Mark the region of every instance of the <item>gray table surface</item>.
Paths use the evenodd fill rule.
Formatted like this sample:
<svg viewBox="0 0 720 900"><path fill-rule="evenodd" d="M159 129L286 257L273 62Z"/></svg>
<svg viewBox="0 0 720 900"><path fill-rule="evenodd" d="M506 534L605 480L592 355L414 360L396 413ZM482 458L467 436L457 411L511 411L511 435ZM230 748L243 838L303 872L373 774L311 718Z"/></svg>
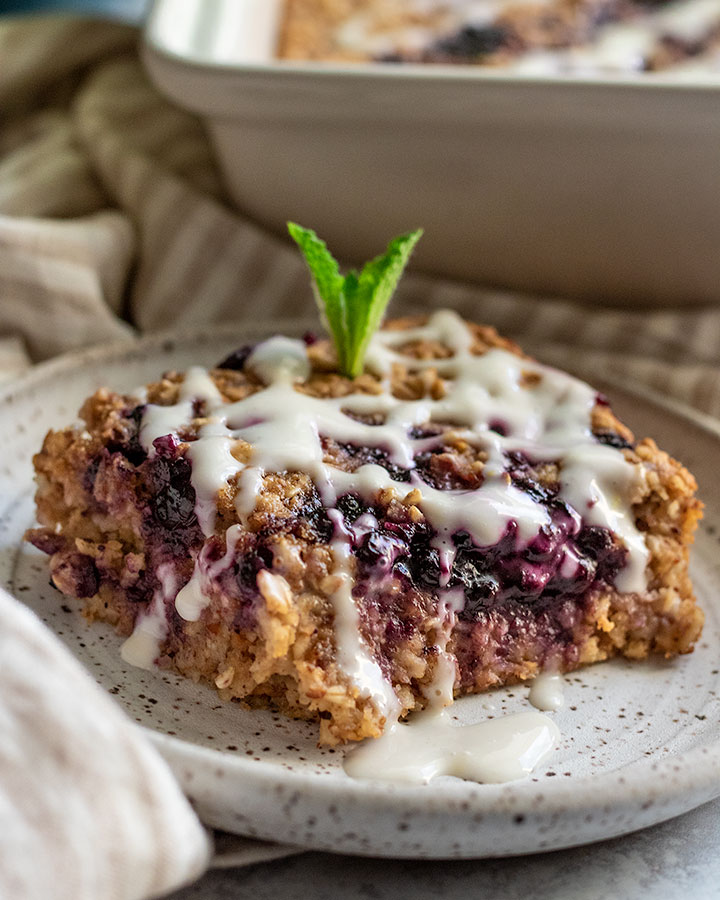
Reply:
<svg viewBox="0 0 720 900"><path fill-rule="evenodd" d="M650 900L720 900L720 800L716 800L676 819L635 834L585 847L539 855L494 860L433 862L380 860L309 853L243 869L211 871L196 884L173 894L170 900L359 900L394 900L401 898L420 900L481 898L485 900L619 900L646 898Z"/></svg>

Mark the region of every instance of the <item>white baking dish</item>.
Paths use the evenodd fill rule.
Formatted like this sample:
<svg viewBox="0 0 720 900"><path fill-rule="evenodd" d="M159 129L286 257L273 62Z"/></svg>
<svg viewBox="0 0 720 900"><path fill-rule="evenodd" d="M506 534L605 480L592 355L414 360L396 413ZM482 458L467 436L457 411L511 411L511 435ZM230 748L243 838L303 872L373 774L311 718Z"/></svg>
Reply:
<svg viewBox="0 0 720 900"><path fill-rule="evenodd" d="M152 79L173 101L204 116L231 194L240 209L279 233L289 218L315 228L339 255L356 262L380 251L389 236L422 225L427 232L413 261L419 269L483 283L614 303L656 304L720 302L720 84L717 74L689 82L669 75L595 79L512 76L473 67L307 64L276 61L272 55L282 0L156 0L146 25L144 57Z"/></svg>

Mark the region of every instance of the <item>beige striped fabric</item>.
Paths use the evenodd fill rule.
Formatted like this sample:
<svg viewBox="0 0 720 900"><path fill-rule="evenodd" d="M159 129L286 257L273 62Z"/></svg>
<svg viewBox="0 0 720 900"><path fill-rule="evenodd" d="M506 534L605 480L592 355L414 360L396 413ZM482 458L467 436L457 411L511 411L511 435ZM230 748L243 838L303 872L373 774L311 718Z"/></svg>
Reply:
<svg viewBox="0 0 720 900"><path fill-rule="evenodd" d="M270 235L229 206L202 124L162 99L149 84L137 56L137 32L127 27L66 17L29 19L0 19L0 380L9 378L29 364L78 347L163 328L313 314L313 303L304 267L285 237ZM200 871L208 856L204 835L161 762L34 619L9 598L0 595L0 724L0 823L5 823L0 851L0 896L19 898L139 898L166 891ZM399 314L449 305L516 338L543 359L600 378L607 375L650 386L713 415L720 415L720 309L636 311L578 307L554 298L531 297L412 276L405 278L392 309ZM124 793L114 792L111 807L99 809L91 803L102 774L92 760L107 751L107 762L124 774ZM55 686L78 717L75 724L57 719L52 696L31 673L40 652ZM239 864L288 851L248 844L236 846L226 861ZM28 866L28 845L49 856L49 866ZM22 765L30 753L45 760L42 772ZM379 251L391 235L377 235ZM47 709L47 716L31 716L30 710ZM127 825L140 822L138 835Z"/></svg>

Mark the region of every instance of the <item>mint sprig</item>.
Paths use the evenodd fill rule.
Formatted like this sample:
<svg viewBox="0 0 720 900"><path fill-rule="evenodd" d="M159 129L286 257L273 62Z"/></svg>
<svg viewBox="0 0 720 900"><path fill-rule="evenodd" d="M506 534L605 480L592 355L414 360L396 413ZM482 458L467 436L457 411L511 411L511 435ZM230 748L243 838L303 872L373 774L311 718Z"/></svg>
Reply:
<svg viewBox="0 0 720 900"><path fill-rule="evenodd" d="M380 325L387 306L413 250L423 231L419 229L400 236L391 241L384 254L366 263L361 272L352 270L345 276L341 276L338 263L315 232L288 221L288 230L302 252L312 277L314 294L324 322L334 341L341 374L355 379L363 370L364 360L371 337Z"/></svg>

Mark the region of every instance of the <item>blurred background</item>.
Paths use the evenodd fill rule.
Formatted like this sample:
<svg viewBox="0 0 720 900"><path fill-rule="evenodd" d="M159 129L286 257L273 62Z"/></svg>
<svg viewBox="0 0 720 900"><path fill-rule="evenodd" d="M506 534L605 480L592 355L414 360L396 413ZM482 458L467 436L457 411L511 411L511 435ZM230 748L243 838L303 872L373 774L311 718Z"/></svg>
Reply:
<svg viewBox="0 0 720 900"><path fill-rule="evenodd" d="M0 0L0 14L10 14L64 10L70 11L89 12L133 22L139 21L149 5L149 0Z"/></svg>

